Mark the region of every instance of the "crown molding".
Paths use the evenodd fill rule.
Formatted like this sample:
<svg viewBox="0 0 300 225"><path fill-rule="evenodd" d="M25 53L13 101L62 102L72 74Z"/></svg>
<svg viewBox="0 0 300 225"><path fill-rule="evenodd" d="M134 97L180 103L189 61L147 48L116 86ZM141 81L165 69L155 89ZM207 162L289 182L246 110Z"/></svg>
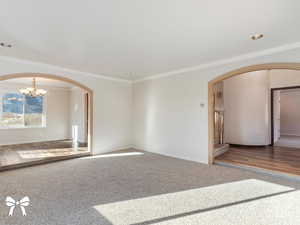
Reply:
<svg viewBox="0 0 300 225"><path fill-rule="evenodd" d="M15 82L0 82L0 85L1 89L17 89L26 87L31 86L31 84ZM38 87L40 88L52 90L56 90L71 91L73 87L62 87L46 85L39 85L38 83Z"/></svg>
<svg viewBox="0 0 300 225"><path fill-rule="evenodd" d="M139 79L137 79L133 80L133 83L143 82L144 81L163 78L183 73L206 69L226 64L231 63L247 60L260 57L282 52L295 49L300 48L300 42L295 43L283 45L276 47L250 53L237 56L227 59L223 59L202 64L196 66L183 68L178 70L170 71L169 72L156 74Z"/></svg>
<svg viewBox="0 0 300 225"><path fill-rule="evenodd" d="M62 72L71 73L95 78L108 80L122 82L131 83L131 81L126 79L121 78L117 78L106 75L91 73L79 71L50 64L32 61L30 60L21 59L13 57L5 56L0 56L0 61L3 61L16 63L29 65L36 66L45 67L43 68L54 70L58 70Z"/></svg>
<svg viewBox="0 0 300 225"><path fill-rule="evenodd" d="M191 67L188 67L163 73L154 74L149 76L144 77L139 79L139 78L133 80L122 78L118 78L112 77L108 75L99 74L84 72L71 69L49 64L22 59L20 59L13 57L4 56L0 56L0 61L12 62L17 63L43 67L54 70L58 70L62 72L71 73L95 78L108 80L121 82L132 83L136 83L145 81L149 80L158 79L175 75L183 73L196 71L198 70L202 70L226 64L231 63L247 60L260 57L282 52L295 49L300 48L300 41L295 43L287 44L276 47L250 53L241 55L226 59L217 60Z"/></svg>

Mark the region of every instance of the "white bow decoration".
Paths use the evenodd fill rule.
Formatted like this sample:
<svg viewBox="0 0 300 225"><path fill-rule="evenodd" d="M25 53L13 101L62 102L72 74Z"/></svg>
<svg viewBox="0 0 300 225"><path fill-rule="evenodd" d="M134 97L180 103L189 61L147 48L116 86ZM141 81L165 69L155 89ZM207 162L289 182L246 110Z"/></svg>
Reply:
<svg viewBox="0 0 300 225"><path fill-rule="evenodd" d="M24 216L28 215L26 213L25 207L30 205L30 200L28 196L23 197L21 200L17 201L15 201L12 197L8 196L6 198L6 204L9 208L10 206L9 214L7 215L12 216L14 211L14 210L16 206L20 206L22 213L23 217Z"/></svg>

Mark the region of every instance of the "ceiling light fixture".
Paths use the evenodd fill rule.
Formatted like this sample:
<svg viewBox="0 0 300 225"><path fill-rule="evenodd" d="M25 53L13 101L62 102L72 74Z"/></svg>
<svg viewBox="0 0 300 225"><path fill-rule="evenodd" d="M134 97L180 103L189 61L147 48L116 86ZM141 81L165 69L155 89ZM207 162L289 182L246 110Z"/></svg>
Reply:
<svg viewBox="0 0 300 225"><path fill-rule="evenodd" d="M36 80L36 78L33 78L32 85L32 87L29 87L21 89L19 91L21 94L32 97L44 96L47 92L46 90L42 89L37 89Z"/></svg>
<svg viewBox="0 0 300 225"><path fill-rule="evenodd" d="M1 41L0 46L3 47L11 48L13 46L11 44L7 44L7 43L2 42Z"/></svg>
<svg viewBox="0 0 300 225"><path fill-rule="evenodd" d="M262 34L256 34L252 36L251 37L252 40L257 40L262 38L265 36Z"/></svg>

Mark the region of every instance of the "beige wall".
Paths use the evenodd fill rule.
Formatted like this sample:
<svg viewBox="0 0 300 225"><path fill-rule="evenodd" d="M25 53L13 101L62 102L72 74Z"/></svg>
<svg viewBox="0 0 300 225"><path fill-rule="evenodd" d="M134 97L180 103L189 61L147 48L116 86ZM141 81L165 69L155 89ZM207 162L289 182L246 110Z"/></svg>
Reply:
<svg viewBox="0 0 300 225"><path fill-rule="evenodd" d="M86 121L85 100L85 93L82 89L74 87L70 92L70 129L72 129L72 136L74 140L75 132L77 132L78 136L78 141L84 143L87 141L86 138ZM74 130L77 129L77 131Z"/></svg>
<svg viewBox="0 0 300 225"><path fill-rule="evenodd" d="M270 103L269 96L269 78L268 71L257 71L233 77L224 81L224 98L225 112L224 121L225 133L224 131L225 139L225 143L247 145L266 145L270 144L270 134L269 107Z"/></svg>
<svg viewBox="0 0 300 225"><path fill-rule="evenodd" d="M146 82L142 82L135 84L133 89L134 95L133 119L134 125L134 143L136 148L158 153L191 160L196 160L205 159L206 151L197 151L197 146L201 145L202 140L200 138L208 131L202 129L205 122L202 118L206 116L205 105L201 109L199 95L204 94L204 90L199 85L198 76L193 76L186 79L177 76L163 79L159 79ZM200 158L199 155L204 154Z"/></svg>
<svg viewBox="0 0 300 225"><path fill-rule="evenodd" d="M294 86L299 86L300 84L300 71L290 70L271 70L270 75L270 87L273 88L283 87Z"/></svg>

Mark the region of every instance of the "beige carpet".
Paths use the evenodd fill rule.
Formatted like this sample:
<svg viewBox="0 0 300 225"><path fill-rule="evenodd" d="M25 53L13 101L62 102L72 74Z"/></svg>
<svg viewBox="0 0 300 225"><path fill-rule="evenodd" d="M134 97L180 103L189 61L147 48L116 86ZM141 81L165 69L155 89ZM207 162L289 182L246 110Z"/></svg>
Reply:
<svg viewBox="0 0 300 225"><path fill-rule="evenodd" d="M142 154L116 152L105 157L88 157L0 173L0 195L2 199L0 206L0 224L11 225L50 225L54 224L69 225L86 224L99 225L138 225L142 224L179 225L227 225L241 224L245 225L266 224L278 224L295 225L300 224L300 182L258 174L237 169L217 166L208 166L201 164L148 153ZM27 217L22 216L20 208L17 206L12 217L7 216L9 208L3 203L7 195L17 199L27 196L31 199L31 205L26 207Z"/></svg>

